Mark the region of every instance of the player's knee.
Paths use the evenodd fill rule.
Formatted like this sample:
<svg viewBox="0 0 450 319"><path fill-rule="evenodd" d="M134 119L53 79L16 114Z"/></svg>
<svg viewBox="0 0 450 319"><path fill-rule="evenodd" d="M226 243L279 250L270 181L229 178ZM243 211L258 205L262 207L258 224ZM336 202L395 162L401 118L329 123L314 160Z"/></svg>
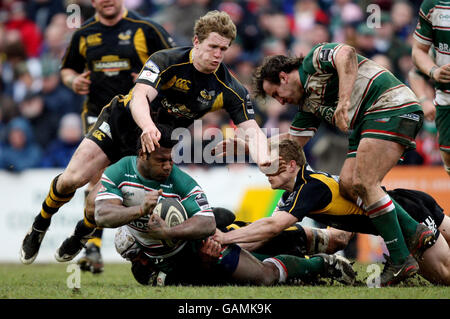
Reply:
<svg viewBox="0 0 450 319"><path fill-rule="evenodd" d="M263 263L264 265L263 277L261 280L260 284L266 286L271 286L277 284L279 280L279 271L277 267L274 264L270 263Z"/></svg>
<svg viewBox="0 0 450 319"><path fill-rule="evenodd" d="M85 185L89 182L89 178L87 178L84 173L76 170L74 170L66 169L59 179L58 182L58 186L65 190L75 191L76 189L80 188Z"/></svg>

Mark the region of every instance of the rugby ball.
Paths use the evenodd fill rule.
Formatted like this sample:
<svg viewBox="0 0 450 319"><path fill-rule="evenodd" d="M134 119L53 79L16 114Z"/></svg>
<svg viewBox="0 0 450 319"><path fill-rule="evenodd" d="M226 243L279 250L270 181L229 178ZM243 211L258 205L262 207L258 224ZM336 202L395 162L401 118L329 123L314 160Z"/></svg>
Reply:
<svg viewBox="0 0 450 319"><path fill-rule="evenodd" d="M178 199L174 198L164 198L154 207L153 214L157 215L163 219L169 227L173 227L182 223L189 218L188 217L186 211L184 207ZM177 246L181 242L178 240L162 240L164 244L170 247Z"/></svg>

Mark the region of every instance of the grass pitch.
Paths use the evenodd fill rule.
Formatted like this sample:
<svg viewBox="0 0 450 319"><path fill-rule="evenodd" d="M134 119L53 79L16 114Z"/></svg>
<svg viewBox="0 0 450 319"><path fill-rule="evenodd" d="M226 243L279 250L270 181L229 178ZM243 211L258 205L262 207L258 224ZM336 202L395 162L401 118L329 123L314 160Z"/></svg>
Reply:
<svg viewBox="0 0 450 319"><path fill-rule="evenodd" d="M67 283L70 276L73 272L68 267L69 263L63 264L35 264L26 266L21 264L0 264L0 299L7 299L450 299L450 287L434 286L418 275L397 287L383 288L379 289L369 288L364 284L368 275L366 271L366 265L356 263L354 266L358 273L358 279L363 283L359 287L349 287L336 283L330 285L308 286L285 286L263 287L248 286L242 287L235 286L213 287L172 286L164 287L147 287L139 285L132 276L129 263L106 264L104 273L97 275L81 272L80 289L69 288Z"/></svg>

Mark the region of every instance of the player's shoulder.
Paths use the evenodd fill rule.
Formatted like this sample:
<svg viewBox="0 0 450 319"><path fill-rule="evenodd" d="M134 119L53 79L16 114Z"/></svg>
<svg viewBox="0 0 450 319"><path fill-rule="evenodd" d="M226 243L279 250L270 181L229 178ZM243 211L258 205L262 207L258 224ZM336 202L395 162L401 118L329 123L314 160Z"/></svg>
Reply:
<svg viewBox="0 0 450 319"><path fill-rule="evenodd" d="M189 194L193 189L197 187L200 188L198 184L193 177L183 170L176 165L174 163L169 179L170 183L172 184L174 189L176 193L182 196L185 196Z"/></svg>
<svg viewBox="0 0 450 319"><path fill-rule="evenodd" d="M433 10L437 7L439 7L445 9L450 10L450 6L448 1L438 0L424 0L421 5L420 7L420 11L426 16L427 16L433 8Z"/></svg>
<svg viewBox="0 0 450 319"><path fill-rule="evenodd" d="M139 24L143 26L144 27L149 27L152 29L157 29L159 30L163 29L161 25L147 17L142 16L136 12L131 10L128 10L128 11L124 17L124 19L125 19L131 23Z"/></svg>
<svg viewBox="0 0 450 319"><path fill-rule="evenodd" d="M108 176L113 179L126 179L127 176L132 176L136 177L136 156L126 156L121 159L115 163L107 167L104 173L107 177Z"/></svg>
<svg viewBox="0 0 450 319"><path fill-rule="evenodd" d="M165 69L170 67L183 65L191 63L191 51L192 47L174 47L176 48L171 48L158 51L152 54L149 58L148 63L155 63L159 66L160 71L164 71L161 68ZM151 67L153 65L146 65L147 67Z"/></svg>
<svg viewBox="0 0 450 319"><path fill-rule="evenodd" d="M234 92L239 94L243 99L243 94L247 94L247 91L245 87L234 75L223 62L219 67L215 72L215 74L220 84L224 85L225 87Z"/></svg>
<svg viewBox="0 0 450 319"><path fill-rule="evenodd" d="M100 25L100 22L94 17L96 16L93 16L84 21L84 22L73 34L74 38L75 36L79 36L91 33L96 31L97 27L101 26Z"/></svg>

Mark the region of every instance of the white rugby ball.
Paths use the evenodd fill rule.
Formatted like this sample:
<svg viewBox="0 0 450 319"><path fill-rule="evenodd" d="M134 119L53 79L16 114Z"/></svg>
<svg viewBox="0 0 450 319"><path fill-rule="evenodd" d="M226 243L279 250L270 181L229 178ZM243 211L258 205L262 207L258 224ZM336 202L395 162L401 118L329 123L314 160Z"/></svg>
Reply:
<svg viewBox="0 0 450 319"><path fill-rule="evenodd" d="M178 199L174 198L164 198L154 207L153 214L157 215L163 219L169 227L173 227L182 223L188 218L186 211L184 207ZM170 247L177 246L181 242L178 240L162 240L164 244Z"/></svg>

